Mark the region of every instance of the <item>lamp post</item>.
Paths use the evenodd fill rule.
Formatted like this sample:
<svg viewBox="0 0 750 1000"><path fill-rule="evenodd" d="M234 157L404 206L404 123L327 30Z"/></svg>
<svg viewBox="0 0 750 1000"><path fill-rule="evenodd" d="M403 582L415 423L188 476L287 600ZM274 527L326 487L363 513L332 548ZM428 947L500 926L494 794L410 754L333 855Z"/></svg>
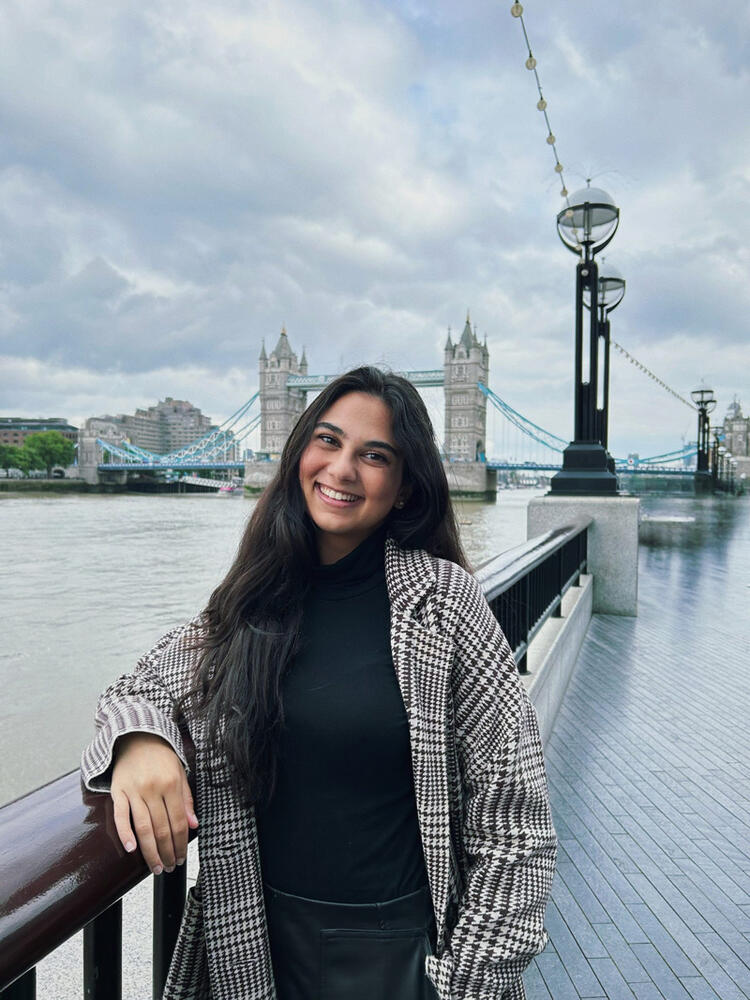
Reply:
<svg viewBox="0 0 750 1000"><path fill-rule="evenodd" d="M711 447L710 470L713 488L717 490L718 480L718 462L719 454L718 450L720 445L720 436L722 429L718 424L709 428L713 438Z"/></svg>
<svg viewBox="0 0 750 1000"><path fill-rule="evenodd" d="M619 224L619 210L605 191L588 186L570 197L569 206L557 215L558 233L563 244L580 258L576 271L575 346L575 404L574 439L563 452L563 468L551 479L550 490L551 494L616 495L617 481L601 437L601 422L606 420L606 403L602 406L603 414L598 414L599 354L599 299L601 293L598 269L594 256L612 240ZM584 294L590 311L589 324L584 324ZM602 387L608 393L607 364ZM623 298L621 293L615 305Z"/></svg>
<svg viewBox="0 0 750 1000"><path fill-rule="evenodd" d="M698 410L697 465L695 483L698 491L703 492L710 488L709 457L709 439L710 427L709 414L715 409L717 402L713 394L713 390L702 387L691 392L691 397ZM724 449L719 448L720 455ZM722 469L719 474L722 478Z"/></svg>
<svg viewBox="0 0 750 1000"><path fill-rule="evenodd" d="M602 261L598 279L598 307L599 311L597 327L599 341L599 359L598 384L599 391L596 408L596 423L597 439L606 451L608 447L608 411L610 355L610 328L609 315L622 301L626 288L626 283L619 271L610 264ZM590 310L590 297L584 290L584 306ZM608 456L610 471L614 471L614 460Z"/></svg>

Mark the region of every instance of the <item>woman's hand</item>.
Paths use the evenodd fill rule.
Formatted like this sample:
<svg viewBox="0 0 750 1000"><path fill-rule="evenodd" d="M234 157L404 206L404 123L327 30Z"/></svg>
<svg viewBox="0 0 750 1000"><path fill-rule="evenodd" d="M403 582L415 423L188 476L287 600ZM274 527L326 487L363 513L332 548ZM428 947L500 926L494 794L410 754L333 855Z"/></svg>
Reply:
<svg viewBox="0 0 750 1000"><path fill-rule="evenodd" d="M126 851L133 852L136 846L136 837L145 861L156 876L164 870L173 871L175 864L183 864L187 856L188 830L197 828L198 822L194 812L192 796L182 762L169 744L159 736L145 732L133 732L117 739L111 785L115 824L118 835Z"/></svg>

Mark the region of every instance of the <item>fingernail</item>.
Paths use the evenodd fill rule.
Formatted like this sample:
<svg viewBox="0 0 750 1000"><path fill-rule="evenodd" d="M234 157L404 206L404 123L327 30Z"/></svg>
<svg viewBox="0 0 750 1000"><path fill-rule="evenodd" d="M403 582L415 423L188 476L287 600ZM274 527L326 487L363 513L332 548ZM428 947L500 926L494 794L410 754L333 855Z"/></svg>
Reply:
<svg viewBox="0 0 750 1000"><path fill-rule="evenodd" d="M125 843L125 850L129 853L134 851L136 846L133 841L130 840Z"/></svg>
<svg viewBox="0 0 750 1000"><path fill-rule="evenodd" d="M161 874L163 870L162 866L158 865L153 868L153 874L157 876Z"/></svg>
<svg viewBox="0 0 750 1000"><path fill-rule="evenodd" d="M172 867L166 867L166 869L165 869L167 873L173 873L175 869L175 866L170 866Z"/></svg>
<svg viewBox="0 0 750 1000"><path fill-rule="evenodd" d="M185 858L183 857L177 859L176 863L181 866L182 865L185 863Z"/></svg>

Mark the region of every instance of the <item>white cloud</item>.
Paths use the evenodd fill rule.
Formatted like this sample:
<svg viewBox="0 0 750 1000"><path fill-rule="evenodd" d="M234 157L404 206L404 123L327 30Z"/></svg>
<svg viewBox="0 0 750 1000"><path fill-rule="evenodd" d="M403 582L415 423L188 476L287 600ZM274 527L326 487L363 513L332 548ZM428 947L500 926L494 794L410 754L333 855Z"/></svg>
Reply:
<svg viewBox="0 0 750 1000"><path fill-rule="evenodd" d="M186 396L217 418L249 396L262 336L270 345L285 322L296 350L305 344L312 369L331 370L374 357L401 369L440 365L446 326L461 327L467 306L490 343L493 387L514 406L551 430L572 424L572 341L574 260L558 242L553 224L561 199L518 23L489 0L459 10L452 3L218 2L159 0L139 11L119 0L96 8L85 0L9 0L0 11L0 125L5 142L0 164L0 351L6 359L0 378L3 412L83 418L96 412L133 409L165 395ZM682 392L709 375L728 402L736 392L750 404L746 342L750 131L741 113L750 88L740 40L748 25L747 5L731 0L716 12L692 0L644 10L552 1L543 11L527 11L526 20L571 190L590 173L615 196L622 209L622 224L609 252L629 282L626 298L612 320L614 336ZM648 381L614 370L612 435L632 450L665 450L684 433L684 415Z"/></svg>

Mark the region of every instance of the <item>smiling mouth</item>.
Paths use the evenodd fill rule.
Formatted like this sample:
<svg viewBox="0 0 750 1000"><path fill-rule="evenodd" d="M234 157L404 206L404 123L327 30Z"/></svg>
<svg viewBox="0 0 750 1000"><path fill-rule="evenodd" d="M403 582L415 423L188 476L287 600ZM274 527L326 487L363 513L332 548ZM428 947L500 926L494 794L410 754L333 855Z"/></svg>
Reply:
<svg viewBox="0 0 750 1000"><path fill-rule="evenodd" d="M320 482L316 482L315 487L320 494L327 500L342 503L352 503L362 499L360 496L339 491L327 486L323 486Z"/></svg>

